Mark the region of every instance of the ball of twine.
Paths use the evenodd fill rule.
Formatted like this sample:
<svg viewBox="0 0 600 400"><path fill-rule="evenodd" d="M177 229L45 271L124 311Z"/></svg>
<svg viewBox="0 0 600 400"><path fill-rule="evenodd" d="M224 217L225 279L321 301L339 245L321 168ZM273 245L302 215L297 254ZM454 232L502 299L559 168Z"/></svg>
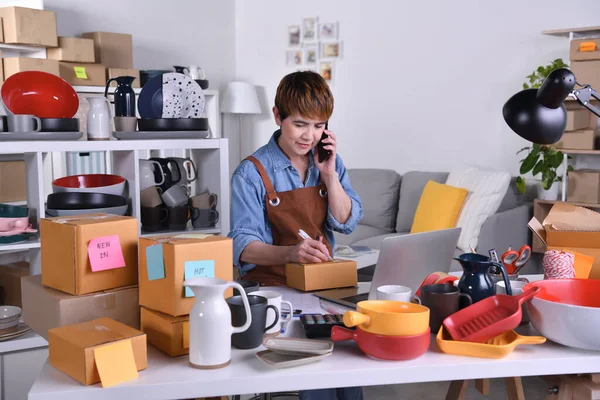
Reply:
<svg viewBox="0 0 600 400"><path fill-rule="evenodd" d="M542 263L544 274L544 279L566 279L575 278L574 259L574 254L567 252L554 250L550 250L545 252Z"/></svg>

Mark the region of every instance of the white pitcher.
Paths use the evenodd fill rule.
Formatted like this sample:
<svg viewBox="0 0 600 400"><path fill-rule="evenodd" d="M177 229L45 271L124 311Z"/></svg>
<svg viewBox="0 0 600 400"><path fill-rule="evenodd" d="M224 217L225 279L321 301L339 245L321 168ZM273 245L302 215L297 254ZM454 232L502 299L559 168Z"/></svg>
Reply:
<svg viewBox="0 0 600 400"><path fill-rule="evenodd" d="M90 104L90 109L87 115L87 136L88 140L110 140L110 122L112 118L111 111L111 105L107 98L100 96L94 97L86 97L86 99Z"/></svg>
<svg viewBox="0 0 600 400"><path fill-rule="evenodd" d="M242 333L248 329L252 321L250 308L245 291L238 283L231 282L216 278L194 277L184 281L184 286L190 288L194 293L196 300L189 317L189 362L194 368L209 369L221 368L229 365L231 358L231 335L235 333ZM224 291L230 287L237 289L242 296L244 306L247 317L246 323L240 327L233 327L231 321L231 312L224 298Z"/></svg>

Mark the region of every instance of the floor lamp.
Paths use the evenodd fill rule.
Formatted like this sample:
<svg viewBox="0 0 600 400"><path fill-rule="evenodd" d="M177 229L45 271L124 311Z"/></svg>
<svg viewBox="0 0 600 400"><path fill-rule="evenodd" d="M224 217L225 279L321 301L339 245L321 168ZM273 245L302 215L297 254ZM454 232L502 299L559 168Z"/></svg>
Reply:
<svg viewBox="0 0 600 400"><path fill-rule="evenodd" d="M238 114L239 142L239 152L240 162L242 159L242 140L243 136L242 131L242 114L260 114L261 110L255 86L249 83L243 82L231 82L227 84L220 106L221 112L225 114Z"/></svg>

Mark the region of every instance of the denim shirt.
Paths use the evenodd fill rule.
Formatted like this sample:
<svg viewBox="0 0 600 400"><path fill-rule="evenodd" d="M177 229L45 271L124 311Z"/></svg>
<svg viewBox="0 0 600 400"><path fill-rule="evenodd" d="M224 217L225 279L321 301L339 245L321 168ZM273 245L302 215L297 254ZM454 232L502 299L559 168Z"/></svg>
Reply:
<svg viewBox="0 0 600 400"><path fill-rule="evenodd" d="M233 255L234 265L239 268L242 275L254 268L254 264L245 263L240 260L240 256L247 245L255 240L268 244L273 244L272 230L267 217L266 204L266 190L261 177L254 164L244 159L233 173L231 181L231 229L228 236L233 239ZM299 173L278 145L276 141L280 133L279 129L272 136L268 143L257 150L253 155L264 167L276 191L280 192L320 185L320 173L314 162L312 152L309 157L309 166L306 176L305 183L301 181ZM341 223L335 219L329 208L325 224L322 230L333 248L335 244L334 231L346 234L352 233L359 221L364 216L361 201L357 193L352 189L347 171L339 155L336 155L336 170L342 186L351 200L351 214L345 223Z"/></svg>

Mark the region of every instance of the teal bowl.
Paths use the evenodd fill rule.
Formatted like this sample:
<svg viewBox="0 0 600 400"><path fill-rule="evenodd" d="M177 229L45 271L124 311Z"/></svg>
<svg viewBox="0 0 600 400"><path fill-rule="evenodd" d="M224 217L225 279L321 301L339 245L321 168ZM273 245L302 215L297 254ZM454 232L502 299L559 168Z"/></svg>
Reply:
<svg viewBox="0 0 600 400"><path fill-rule="evenodd" d="M0 204L0 217L7 218L20 218L28 216L29 210L27 207L18 206L6 204Z"/></svg>

